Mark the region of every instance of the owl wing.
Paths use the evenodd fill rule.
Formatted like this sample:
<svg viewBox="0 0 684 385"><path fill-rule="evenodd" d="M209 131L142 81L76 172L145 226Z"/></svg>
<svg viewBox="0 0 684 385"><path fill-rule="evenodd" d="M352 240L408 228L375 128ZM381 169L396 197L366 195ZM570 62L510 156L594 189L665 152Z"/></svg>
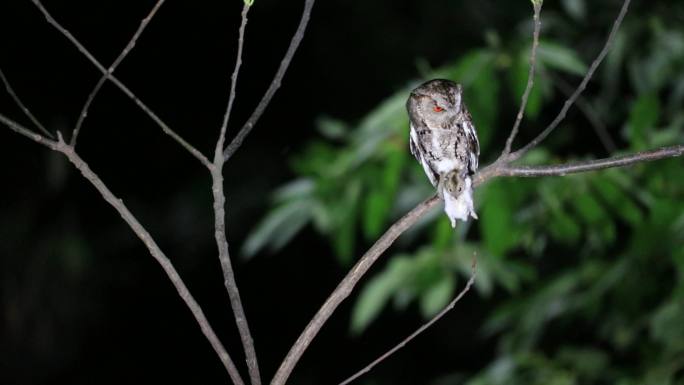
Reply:
<svg viewBox="0 0 684 385"><path fill-rule="evenodd" d="M472 117L464 105L462 106L464 113L464 119L461 125L464 132L467 143L468 153L468 168L471 175L475 173L478 167L478 160L480 152L479 143L476 132L475 127L472 121Z"/></svg>
<svg viewBox="0 0 684 385"><path fill-rule="evenodd" d="M410 139L409 143L410 151L422 166L432 185L436 187L439 179L439 174L434 170L426 159L426 153L421 140L431 140L431 134L429 130L425 129L420 130L420 136L415 126L411 122L410 127Z"/></svg>

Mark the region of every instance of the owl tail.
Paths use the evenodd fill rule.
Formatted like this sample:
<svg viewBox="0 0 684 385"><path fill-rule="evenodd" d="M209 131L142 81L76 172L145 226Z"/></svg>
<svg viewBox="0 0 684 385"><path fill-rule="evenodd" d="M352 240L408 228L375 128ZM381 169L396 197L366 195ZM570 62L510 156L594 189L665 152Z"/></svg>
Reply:
<svg viewBox="0 0 684 385"><path fill-rule="evenodd" d="M443 195L445 206L445 212L449 218L453 227L455 227L457 218L463 221L467 221L468 217L478 219L473 207L472 188L472 182L470 176L466 176L462 182L463 184L463 191L458 195L456 195L451 192L447 191L446 187L442 188Z"/></svg>

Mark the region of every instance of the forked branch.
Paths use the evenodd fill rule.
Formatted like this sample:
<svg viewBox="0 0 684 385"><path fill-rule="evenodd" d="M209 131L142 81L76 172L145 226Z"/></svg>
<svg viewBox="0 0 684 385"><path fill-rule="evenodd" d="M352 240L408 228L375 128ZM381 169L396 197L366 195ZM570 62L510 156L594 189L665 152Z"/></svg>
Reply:
<svg viewBox="0 0 684 385"><path fill-rule="evenodd" d="M305 0L304 9L297 29L291 40L290 44L270 85L257 106L249 118L224 151L223 156L226 162L233 155L242 144L244 140L251 131L256 123L264 112L276 92L279 88L286 71L303 37L310 18L311 11L314 4L315 0Z"/></svg>
<svg viewBox="0 0 684 385"><path fill-rule="evenodd" d="M185 140L173 130L126 86L117 78L106 69L78 40L51 15L43 5L40 0L31 0L45 17L48 23L56 29L63 35L104 75L126 95L162 129L162 131L172 138L198 160L206 167L210 167L210 162L204 155Z"/></svg>
<svg viewBox="0 0 684 385"><path fill-rule="evenodd" d="M134 47L136 45L137 41L149 23L166 0L158 0L146 17L141 21L140 25L132 37L118 56L99 80L89 95L84 105L83 106L76 124L72 132L72 135L70 141L71 146L75 147L82 126L88 114L88 110L102 87L107 80Z"/></svg>

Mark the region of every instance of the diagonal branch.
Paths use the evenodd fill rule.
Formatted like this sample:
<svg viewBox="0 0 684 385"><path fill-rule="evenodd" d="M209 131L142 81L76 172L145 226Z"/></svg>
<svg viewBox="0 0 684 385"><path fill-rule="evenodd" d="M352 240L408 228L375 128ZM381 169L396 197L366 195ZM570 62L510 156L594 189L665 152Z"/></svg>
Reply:
<svg viewBox="0 0 684 385"><path fill-rule="evenodd" d="M517 116L510 134L506 142L505 147L501 155L502 157L506 157L510 153L513 142L518 133L521 122L523 118L525 109L528 101L529 96L533 87L534 81L537 54L537 50L539 43L539 38L541 25L540 14L543 2L540 0L532 1L534 13L533 18L534 29L533 34L533 41L530 54L528 78L525 90L522 96L520 107Z"/></svg>
<svg viewBox="0 0 684 385"><path fill-rule="evenodd" d="M11 86L9 81L0 67L0 79L5 87L7 92L13 100L27 117L31 120L36 127L46 136L50 138L54 138L53 134L48 131L23 103L19 97Z"/></svg>
<svg viewBox="0 0 684 385"><path fill-rule="evenodd" d="M0 122L4 124L13 131L51 149L55 150L56 142L45 137L39 134L32 131L18 123L1 114L0 115Z"/></svg>
<svg viewBox="0 0 684 385"><path fill-rule="evenodd" d="M471 275L465 286L453 300L437 314L431 319L391 349L386 352L366 366L339 384L340 385L344 385L348 384L374 368L378 364L402 348L420 334L426 330L450 311L463 297L470 289L474 282L475 278L477 261L474 256L471 268Z"/></svg>
<svg viewBox="0 0 684 385"><path fill-rule="evenodd" d="M436 195L420 203L403 217L392 225L360 259L334 290L309 323L291 348L270 385L283 385L301 356L341 302L345 300L362 277L379 258L403 232L410 228L431 209L435 207L440 200ZM684 155L684 145L678 145L643 152L602 159L548 166L509 166L510 162L496 161L473 176L473 187L477 187L496 177L525 177L563 175L571 173L584 172L614 167L620 167L648 161L680 156Z"/></svg>
<svg viewBox="0 0 684 385"><path fill-rule="evenodd" d="M46 18L47 22L55 28L67 38L91 63L126 95L163 130L162 131L171 137L197 159L206 167L209 168L211 164L207 158L190 144L181 137L174 131L157 115L145 104L127 87L112 74L108 72L106 68L77 40L71 33L55 20L42 4L40 0L31 0Z"/></svg>
<svg viewBox="0 0 684 385"><path fill-rule="evenodd" d="M305 0L304 9L297 29L291 40L290 44L272 81L269 87L254 111L250 117L224 151L223 156L226 162L233 155L242 144L247 135L249 134L269 104L273 96L280 86L283 78L294 55L304 35L310 16L311 10L314 4L315 0Z"/></svg>
<svg viewBox="0 0 684 385"><path fill-rule="evenodd" d="M103 199L115 209L146 247L151 255L160 265L175 288L179 295L194 317L204 335L218 356L235 385L245 385L239 373L228 353L218 338L198 303L194 298L169 259L163 252L146 229L128 209L121 199L116 197L99 177L91 170L89 166L75 151L74 147L66 143L58 131L58 141L53 141L36 134L1 114L0 121L14 131L31 139L55 151L62 153L100 193Z"/></svg>
<svg viewBox="0 0 684 385"><path fill-rule="evenodd" d="M225 136L232 108L236 95L236 88L239 72L242 62L242 54L243 50L246 25L248 20L247 16L250 6L246 1L241 14L241 23L239 28L238 47L234 69L231 78L231 83L229 97L220 132L216 147L216 152L223 151L223 148L225 140Z"/></svg>
<svg viewBox="0 0 684 385"><path fill-rule="evenodd" d="M140 25L128 43L119 55L107 70L107 71L99 80L89 95L79 115L79 117L71 136L70 145L75 147L79 133L88 113L90 106L104 84L107 80L109 75L111 75L134 47L136 44L138 39L154 16L158 10L166 0L158 0L149 13L141 22Z"/></svg>
<svg viewBox="0 0 684 385"><path fill-rule="evenodd" d="M519 159L529 151L543 141L558 125L565 117L567 112L586 87L598 67L609 51L621 24L627 12L631 0L624 0L623 4L617 17L614 22L608 37L602 49L590 66L587 72L579 85L572 95L565 102L561 110L554 120L536 137L530 142L522 148L512 153L506 157L508 161L513 161Z"/></svg>

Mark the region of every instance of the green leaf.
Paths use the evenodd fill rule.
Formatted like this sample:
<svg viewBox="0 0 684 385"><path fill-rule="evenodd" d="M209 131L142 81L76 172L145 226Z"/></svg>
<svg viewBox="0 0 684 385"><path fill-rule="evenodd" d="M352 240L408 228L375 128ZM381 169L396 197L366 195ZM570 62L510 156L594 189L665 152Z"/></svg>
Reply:
<svg viewBox="0 0 684 385"><path fill-rule="evenodd" d="M537 56L541 63L547 66L561 71L580 76L582 76L587 72L587 67L579 57L575 50L569 48L557 43L548 41L542 41L539 45L537 53Z"/></svg>
<svg viewBox="0 0 684 385"><path fill-rule="evenodd" d="M529 75L529 49L520 52L515 58L509 75L511 86L512 97L516 100L520 100L526 88ZM529 94L525 111L526 116L532 119L537 117L541 109L543 96L542 89L543 78L538 73L535 77L535 82L532 89Z"/></svg>
<svg viewBox="0 0 684 385"><path fill-rule="evenodd" d="M629 141L634 149L642 149L648 147L649 143L649 135L654 129L660 114L660 102L657 96L652 94L642 94L633 105L629 116L627 132Z"/></svg>
<svg viewBox="0 0 684 385"><path fill-rule="evenodd" d="M359 297L353 307L351 319L351 329L352 333L357 334L361 333L380 313L392 296L406 279L413 269L414 262L408 256L394 256L386 269L371 279L363 288Z"/></svg>
<svg viewBox="0 0 684 385"><path fill-rule="evenodd" d="M510 190L506 188L511 184L502 181L498 181L488 185L484 194L483 203L478 223L482 233L482 237L487 249L492 255L500 257L504 255L506 251L516 244L517 238L516 225L513 220L513 210Z"/></svg>
<svg viewBox="0 0 684 385"><path fill-rule="evenodd" d="M419 305L420 305L421 314L426 318L433 316L445 307L451 299L455 288L456 280L452 274L443 274L440 280L436 282L426 290L421 293Z"/></svg>
<svg viewBox="0 0 684 385"><path fill-rule="evenodd" d="M276 251L281 248L308 223L311 218L311 203L305 200L297 200L282 205L271 212L264 218L250 234L244 244L242 250L242 254L248 258L253 256L264 248L268 246L271 251Z"/></svg>
<svg viewBox="0 0 684 385"><path fill-rule="evenodd" d="M347 126L343 121L326 116L323 116L317 119L316 124L319 132L325 137L329 139L340 139L344 138L347 134L349 130Z"/></svg>
<svg viewBox="0 0 684 385"><path fill-rule="evenodd" d="M252 6L254 2L254 0L243 0L246 5L248 6Z"/></svg>

